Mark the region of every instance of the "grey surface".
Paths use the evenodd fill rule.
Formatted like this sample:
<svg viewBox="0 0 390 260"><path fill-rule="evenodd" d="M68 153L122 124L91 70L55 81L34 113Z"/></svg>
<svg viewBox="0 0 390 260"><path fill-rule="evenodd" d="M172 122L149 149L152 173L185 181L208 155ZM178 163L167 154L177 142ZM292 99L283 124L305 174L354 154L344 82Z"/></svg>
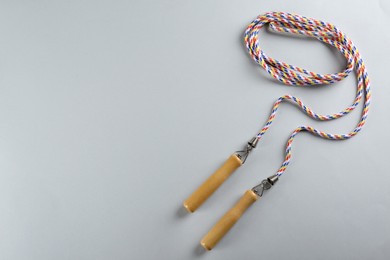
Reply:
<svg viewBox="0 0 390 260"><path fill-rule="evenodd" d="M388 163L389 149L389 53L390 1L360 1L110 1L0 1L0 259L142 259L390 259L390 179ZM283 150L288 136L295 127L306 123L331 132L344 132L353 129L360 115L361 107L351 115L333 122L313 122L292 105L283 104L275 123L244 166L235 174L194 214L188 215L181 208L182 201L234 151L240 148L264 123L273 102L281 95L288 93L299 96L318 113L336 113L352 102L356 88L354 75L332 87L308 88L288 87L275 82L250 60L243 47L243 32L249 22L259 14L272 10L294 12L334 23L351 37L361 51L372 79L373 103L366 127L357 137L344 142L330 142L303 133L296 138L291 166L275 188L262 200L254 205L217 247L211 252L203 253L197 243L221 215L237 201L244 191L275 172L283 159ZM340 71L346 63L338 53L316 41L279 36L263 31L261 41L263 48L271 56L322 73Z"/></svg>

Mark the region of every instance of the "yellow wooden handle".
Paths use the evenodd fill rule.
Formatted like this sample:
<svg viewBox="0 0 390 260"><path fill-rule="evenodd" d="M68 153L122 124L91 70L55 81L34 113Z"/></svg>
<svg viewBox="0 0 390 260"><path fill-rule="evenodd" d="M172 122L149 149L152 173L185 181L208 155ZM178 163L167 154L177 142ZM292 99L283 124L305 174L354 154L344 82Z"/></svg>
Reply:
<svg viewBox="0 0 390 260"><path fill-rule="evenodd" d="M188 199L184 201L183 205L189 212L193 212L219 187L238 167L242 165L242 162L235 153L226 160L224 164L199 187Z"/></svg>
<svg viewBox="0 0 390 260"><path fill-rule="evenodd" d="M211 250L224 236L232 227L238 220L246 210L250 206L259 198L252 190L247 190L244 194L236 204L236 205L227 212L225 214L214 226L206 235L200 242L203 247L207 250Z"/></svg>

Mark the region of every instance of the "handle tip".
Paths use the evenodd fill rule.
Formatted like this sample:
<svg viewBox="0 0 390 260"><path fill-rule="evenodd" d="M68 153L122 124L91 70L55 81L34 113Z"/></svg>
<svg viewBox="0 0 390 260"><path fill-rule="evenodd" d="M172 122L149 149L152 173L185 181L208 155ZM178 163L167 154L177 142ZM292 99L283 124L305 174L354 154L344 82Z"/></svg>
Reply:
<svg viewBox="0 0 390 260"><path fill-rule="evenodd" d="M186 200L183 204L183 206L189 213L193 213L194 211L188 204Z"/></svg>
<svg viewBox="0 0 390 260"><path fill-rule="evenodd" d="M208 251L209 251L213 248L211 247L203 240L201 240L200 243L203 248Z"/></svg>

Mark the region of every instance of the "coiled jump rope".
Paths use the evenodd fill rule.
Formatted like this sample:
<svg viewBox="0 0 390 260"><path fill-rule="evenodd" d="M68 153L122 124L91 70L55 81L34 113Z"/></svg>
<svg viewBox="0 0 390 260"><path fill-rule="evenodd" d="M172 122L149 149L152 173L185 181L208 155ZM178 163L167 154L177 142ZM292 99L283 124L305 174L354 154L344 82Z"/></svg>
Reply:
<svg viewBox="0 0 390 260"><path fill-rule="evenodd" d="M336 140L344 140L355 136L365 124L370 105L370 82L366 68L359 52L353 43L345 34L332 24L298 15L281 12L270 12L259 16L249 25L245 32L244 37L247 50L252 58L256 62L273 77L284 84L302 86L330 84L340 81L348 76L354 70L357 77L357 90L355 99L351 105L338 113L325 115L317 114L308 107L299 99L290 95L285 95L277 99L272 108L271 113L266 123L259 133L249 141L244 150L233 153L221 167L212 175L184 202L184 206L188 211L193 212L240 166L244 163L249 153L253 150L270 127L274 120L279 106L283 101L288 101L296 105L307 115L316 120L327 121L342 117L353 111L364 98L364 104L361 117L355 128L350 133L338 134L327 133L310 126L299 126L292 133L287 141L284 160L278 171L273 175L265 179L244 194L235 206L226 213L201 241L201 245L207 250L211 250L236 222L250 205L263 196L263 192L271 188L285 172L291 160L292 144L297 134L304 131L325 139ZM259 31L268 24L270 30L295 35L302 35L314 38L336 48L343 54L347 61L346 69L336 74L320 74L276 60L266 55L259 45Z"/></svg>

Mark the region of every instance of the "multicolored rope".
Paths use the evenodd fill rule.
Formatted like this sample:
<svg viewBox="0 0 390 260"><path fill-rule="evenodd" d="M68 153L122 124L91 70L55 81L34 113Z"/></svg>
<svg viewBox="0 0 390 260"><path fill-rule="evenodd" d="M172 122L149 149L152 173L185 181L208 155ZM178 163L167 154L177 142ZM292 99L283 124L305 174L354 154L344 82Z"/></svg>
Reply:
<svg viewBox="0 0 390 260"><path fill-rule="evenodd" d="M332 24L298 15L281 12L271 12L258 16L248 27L245 32L245 41L247 49L251 57L273 77L286 85L294 85L301 86L327 84L331 84L340 81L345 78L355 69L357 77L357 92L353 104L338 113L326 115L317 114L308 107L299 99L290 95L285 95L277 99L273 106L271 113L266 123L256 137L260 140L269 129L275 118L279 105L286 100L298 106L305 114L314 119L324 121L336 119L348 114L354 110L359 104L364 96L365 100L361 117L357 125L351 132L344 134L333 134L324 132L310 126L301 126L295 129L290 136L287 142L285 153L285 158L277 173L279 177L286 171L291 159L291 150L293 141L296 135L302 131L307 131L314 135L325 139L336 140L343 140L348 139L356 135L362 128L365 124L370 105L371 94L370 89L370 82L366 68L358 50L353 43L345 34ZM258 34L260 29L266 25L272 30L278 32L303 35L315 38L338 49L344 55L347 60L347 65L344 71L333 74L320 74L276 60L266 55L260 47Z"/></svg>

